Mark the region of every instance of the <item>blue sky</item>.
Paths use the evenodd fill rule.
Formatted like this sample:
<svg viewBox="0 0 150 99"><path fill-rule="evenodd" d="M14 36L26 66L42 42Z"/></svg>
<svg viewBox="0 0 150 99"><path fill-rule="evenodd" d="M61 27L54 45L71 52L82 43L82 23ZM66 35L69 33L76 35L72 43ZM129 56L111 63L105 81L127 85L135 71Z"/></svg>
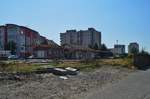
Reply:
<svg viewBox="0 0 150 99"><path fill-rule="evenodd" d="M45 36L49 39L51 39L58 43L60 42L59 38L59 34L60 32L64 32L68 29L75 29L79 30L81 29L85 30L89 27L93 27L98 30L102 32L102 42L106 44L109 47L113 47L114 43L118 40L120 44L124 44L128 45L131 42L137 42L139 43L141 48L143 47L148 51L150 51L150 45L149 47L150 41L150 0L0 0L0 24L13 23L15 24L27 26L40 32L41 35Z"/></svg>

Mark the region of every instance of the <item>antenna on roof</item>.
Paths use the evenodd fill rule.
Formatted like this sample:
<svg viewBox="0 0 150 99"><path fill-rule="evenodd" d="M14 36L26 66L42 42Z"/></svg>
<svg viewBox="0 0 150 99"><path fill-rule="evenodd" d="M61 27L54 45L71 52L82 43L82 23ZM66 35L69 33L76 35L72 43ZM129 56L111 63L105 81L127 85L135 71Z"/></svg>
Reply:
<svg viewBox="0 0 150 99"><path fill-rule="evenodd" d="M116 40L117 46L118 44L118 40Z"/></svg>

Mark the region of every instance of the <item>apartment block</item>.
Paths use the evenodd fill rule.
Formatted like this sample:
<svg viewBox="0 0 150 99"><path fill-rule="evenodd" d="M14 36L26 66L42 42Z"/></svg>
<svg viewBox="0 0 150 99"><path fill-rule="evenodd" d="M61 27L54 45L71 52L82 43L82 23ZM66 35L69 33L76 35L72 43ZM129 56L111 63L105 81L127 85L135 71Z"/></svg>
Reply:
<svg viewBox="0 0 150 99"><path fill-rule="evenodd" d="M47 39L39 34L38 32L29 28L22 26L21 26L14 24L5 24L7 25L0 26L0 50L7 50L7 46L9 42L14 42L16 47L16 51L15 49L16 55L20 56L24 56L26 55L28 56L33 54L33 47L39 45L43 44L48 41L47 40Z"/></svg>
<svg viewBox="0 0 150 99"><path fill-rule="evenodd" d="M134 53L139 53L139 44L135 42L131 43L128 45L128 52L129 54Z"/></svg>
<svg viewBox="0 0 150 99"><path fill-rule="evenodd" d="M95 46L93 45L97 44L99 48L101 45L101 32L96 31L94 28L88 28L88 30L82 30L78 31L74 30L68 30L64 33L60 33L61 44L62 46L66 44L74 46L75 48L79 46L81 47L88 48L90 46Z"/></svg>

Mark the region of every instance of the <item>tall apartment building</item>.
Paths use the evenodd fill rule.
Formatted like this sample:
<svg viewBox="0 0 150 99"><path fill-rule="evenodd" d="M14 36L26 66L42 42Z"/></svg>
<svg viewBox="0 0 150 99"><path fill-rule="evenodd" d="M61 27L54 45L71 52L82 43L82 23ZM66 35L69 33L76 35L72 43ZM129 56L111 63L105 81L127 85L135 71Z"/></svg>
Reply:
<svg viewBox="0 0 150 99"><path fill-rule="evenodd" d="M129 54L134 53L139 53L139 44L135 42L131 43L128 45L128 52Z"/></svg>
<svg viewBox="0 0 150 99"><path fill-rule="evenodd" d="M97 44L99 48L101 45L101 32L96 31L94 28L88 28L88 30L82 30L78 31L74 30L68 30L64 33L60 33L61 45L65 45L66 44L71 45L75 47L79 47L77 46L88 48L90 46L95 46L93 45Z"/></svg>
<svg viewBox="0 0 150 99"><path fill-rule="evenodd" d="M0 50L4 50L7 49L7 44L10 42L14 42L16 46L16 53L18 56L22 56L26 54L29 55L31 55L33 52L33 47L37 45L44 44L42 43L46 42L46 38L42 36L40 36L40 34L38 32L26 27L13 24L5 24L7 25L0 26Z"/></svg>

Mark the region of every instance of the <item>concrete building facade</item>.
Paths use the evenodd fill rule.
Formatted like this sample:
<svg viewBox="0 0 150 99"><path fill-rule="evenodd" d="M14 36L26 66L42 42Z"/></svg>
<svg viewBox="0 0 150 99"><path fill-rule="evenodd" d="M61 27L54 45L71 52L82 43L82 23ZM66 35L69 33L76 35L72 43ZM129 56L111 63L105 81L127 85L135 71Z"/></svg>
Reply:
<svg viewBox="0 0 150 99"><path fill-rule="evenodd" d="M63 46L64 54L64 59L91 59L95 58L95 56L97 53L97 51L92 49L88 48L79 47L79 46L75 48L74 47L73 45L69 45L65 44L67 45Z"/></svg>
<svg viewBox="0 0 150 99"><path fill-rule="evenodd" d="M116 45L113 46L115 47L109 50L115 55L121 55L125 54L125 45L116 44Z"/></svg>
<svg viewBox="0 0 150 99"><path fill-rule="evenodd" d="M0 26L0 50L3 50L5 47L5 26Z"/></svg>
<svg viewBox="0 0 150 99"><path fill-rule="evenodd" d="M131 43L128 45L128 53L130 54L135 53L139 53L139 44L135 42Z"/></svg>
<svg viewBox="0 0 150 99"><path fill-rule="evenodd" d="M27 56L25 55L29 56L33 54L33 47L36 46L43 44L48 41L47 40L47 39L39 34L38 32L26 27L17 25L15 24L5 24L7 25L0 26L0 50L7 50L7 46L9 42L14 42L14 43L16 47L15 51L16 55L21 56Z"/></svg>
<svg viewBox="0 0 150 99"><path fill-rule="evenodd" d="M97 44L99 48L101 45L101 32L96 31L94 28L88 28L88 30L82 30L78 31L74 30L68 30L64 33L60 33L61 45L65 45L66 44L71 45L75 47L79 46L82 47L88 48L90 46L95 46L93 45Z"/></svg>

